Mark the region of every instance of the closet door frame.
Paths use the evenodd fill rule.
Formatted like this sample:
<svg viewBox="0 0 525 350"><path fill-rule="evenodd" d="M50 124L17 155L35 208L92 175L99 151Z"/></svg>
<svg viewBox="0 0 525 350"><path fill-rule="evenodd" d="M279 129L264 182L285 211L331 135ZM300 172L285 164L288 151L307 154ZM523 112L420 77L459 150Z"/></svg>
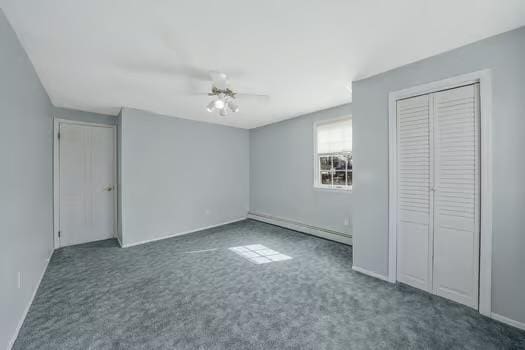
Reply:
<svg viewBox="0 0 525 350"><path fill-rule="evenodd" d="M487 69L470 73L389 93L389 234L388 281L395 284L397 280L397 228L398 216L397 139L397 110L396 106L398 100L439 91L476 83L480 83L480 164L480 182L481 186L480 193L480 221L481 225L480 229L479 286L479 295L478 310L482 314L491 318L492 246L492 139L491 135L492 113L492 77L491 70Z"/></svg>

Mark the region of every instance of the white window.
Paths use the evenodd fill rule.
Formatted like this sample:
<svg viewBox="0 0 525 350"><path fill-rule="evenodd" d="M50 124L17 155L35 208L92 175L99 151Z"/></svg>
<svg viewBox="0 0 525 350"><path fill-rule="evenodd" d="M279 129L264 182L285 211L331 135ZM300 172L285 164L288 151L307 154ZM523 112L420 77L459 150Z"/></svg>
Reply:
<svg viewBox="0 0 525 350"><path fill-rule="evenodd" d="M320 188L350 190L352 186L352 118L345 118L336 120L324 122L319 122L314 125L314 133L315 143L314 186Z"/></svg>

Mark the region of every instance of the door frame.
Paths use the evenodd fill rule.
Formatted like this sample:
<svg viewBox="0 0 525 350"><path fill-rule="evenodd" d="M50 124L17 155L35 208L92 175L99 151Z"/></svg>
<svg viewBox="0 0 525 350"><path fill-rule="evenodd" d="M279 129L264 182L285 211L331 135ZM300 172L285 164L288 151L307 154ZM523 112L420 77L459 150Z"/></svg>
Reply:
<svg viewBox="0 0 525 350"><path fill-rule="evenodd" d="M113 170L113 185L114 219L113 236L116 237L118 228L117 217L118 204L117 199L118 186L117 181L117 130L116 125L96 123L87 122L64 119L55 117L53 123L54 123L53 130L53 231L54 249L60 248L59 230L60 226L60 175L59 140L58 136L60 124L69 124L85 126L111 128L113 131L113 157L114 161Z"/></svg>
<svg viewBox="0 0 525 350"><path fill-rule="evenodd" d="M416 86L398 91L390 92L389 97L389 234L388 281L394 284L397 280L397 216L398 211L397 166L397 114L396 104L397 100L435 92L475 83L480 83L480 139L480 182L481 186L480 193L480 232L479 281L479 290L478 311L485 316L491 317L492 253L492 137L492 74L490 69L486 69Z"/></svg>

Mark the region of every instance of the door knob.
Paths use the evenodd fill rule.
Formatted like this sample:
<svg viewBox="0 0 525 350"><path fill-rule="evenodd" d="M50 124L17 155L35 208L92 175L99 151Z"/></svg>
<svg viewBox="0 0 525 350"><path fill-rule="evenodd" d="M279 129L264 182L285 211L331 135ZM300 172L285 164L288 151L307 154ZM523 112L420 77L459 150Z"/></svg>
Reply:
<svg viewBox="0 0 525 350"><path fill-rule="evenodd" d="M104 189L109 192L113 190L113 186L109 186Z"/></svg>

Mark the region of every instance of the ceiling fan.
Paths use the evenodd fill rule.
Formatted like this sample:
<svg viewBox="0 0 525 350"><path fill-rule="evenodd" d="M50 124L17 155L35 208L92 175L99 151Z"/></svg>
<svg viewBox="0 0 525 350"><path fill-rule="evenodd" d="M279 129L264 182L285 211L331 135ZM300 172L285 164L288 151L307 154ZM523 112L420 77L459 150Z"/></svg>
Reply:
<svg viewBox="0 0 525 350"><path fill-rule="evenodd" d="M210 71L209 76L212 82L211 92L206 95L215 97L207 106L206 109L210 113L218 110L220 116L226 116L231 112L235 113L239 111L239 106L237 103L237 98L251 97L252 98L268 99L269 95L239 93L234 91L229 87L229 79L225 73L214 71Z"/></svg>

